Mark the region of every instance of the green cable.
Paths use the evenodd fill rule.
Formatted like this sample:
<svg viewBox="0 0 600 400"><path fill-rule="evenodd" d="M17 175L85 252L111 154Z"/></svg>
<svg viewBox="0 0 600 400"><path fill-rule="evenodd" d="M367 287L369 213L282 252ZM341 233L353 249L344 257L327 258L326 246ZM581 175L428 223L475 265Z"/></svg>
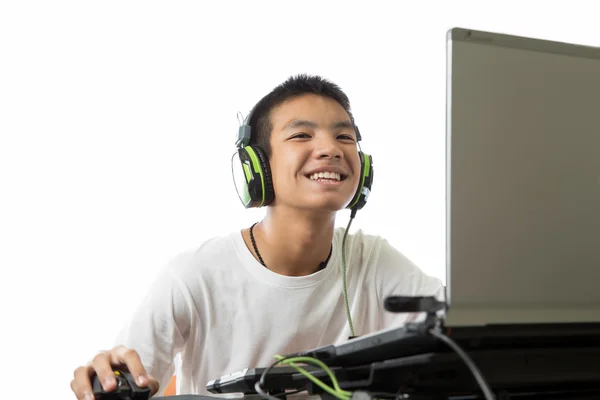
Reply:
<svg viewBox="0 0 600 400"><path fill-rule="evenodd" d="M341 400L350 400L352 392L341 389L335 376L329 367L320 360L310 357L293 357L282 362L282 364L287 364L291 366L318 386L333 396ZM333 388L330 387L301 367L295 364L295 362L302 362L315 364L321 368L326 372L333 384ZM284 357L279 354L274 357L278 360L282 360Z"/></svg>
<svg viewBox="0 0 600 400"><path fill-rule="evenodd" d="M306 362L314 364L322 368L328 375L331 380L333 385L336 392L341 393L347 395L351 394L351 392L344 391L340 388L339 383L330 368L320 360L310 357L294 357L284 361L283 364L288 364L298 369L303 369L293 363L298 362ZM314 379L318 380L319 379L304 370L305 373L310 375Z"/></svg>
<svg viewBox="0 0 600 400"><path fill-rule="evenodd" d="M348 299L347 289L346 270L347 270L346 265L346 256L345 245L347 236L354 217L354 212L350 219L347 227L343 237L342 250L342 258L343 266L342 264L343 270L342 269L343 277L343 291L345 302L347 316L351 334L351 336L356 336L355 334L351 316Z"/></svg>

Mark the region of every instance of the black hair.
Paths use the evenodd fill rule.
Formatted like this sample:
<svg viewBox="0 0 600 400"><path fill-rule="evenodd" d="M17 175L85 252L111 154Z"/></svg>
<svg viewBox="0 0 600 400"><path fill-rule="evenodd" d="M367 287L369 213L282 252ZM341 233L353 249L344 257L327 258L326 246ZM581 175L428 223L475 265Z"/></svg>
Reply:
<svg viewBox="0 0 600 400"><path fill-rule="evenodd" d="M281 84L276 87L268 94L259 101L254 108L250 124L252 131L250 145L258 146L263 150L269 159L271 156L270 135L273 127L270 116L272 110L284 102L294 97L309 94L314 94L330 98L338 102L348 114L352 123L354 124L354 119L352 114L348 97L339 86L328 80L319 76L312 76L304 74L301 74L291 77Z"/></svg>

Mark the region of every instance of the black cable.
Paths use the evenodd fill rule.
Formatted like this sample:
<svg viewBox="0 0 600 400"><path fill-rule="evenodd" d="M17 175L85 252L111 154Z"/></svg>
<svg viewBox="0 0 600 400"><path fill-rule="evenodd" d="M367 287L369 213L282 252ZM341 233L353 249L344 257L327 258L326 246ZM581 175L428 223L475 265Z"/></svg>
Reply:
<svg viewBox="0 0 600 400"><path fill-rule="evenodd" d="M267 392L264 391L265 383L265 378L272 368L273 368L278 364L288 359L296 357L297 356L290 355L276 361L269 366L261 375L260 380L255 384L255 388L256 392L264 398L270 400L282 400L277 397L271 395Z"/></svg>
<svg viewBox="0 0 600 400"><path fill-rule="evenodd" d="M480 371L476 365L464 350L452 339L448 336L436 329L428 330L432 335L446 343L449 347L457 353L465 363L473 375L475 379L479 385L483 393L486 400L495 400L494 395L490 389L488 384Z"/></svg>
<svg viewBox="0 0 600 400"><path fill-rule="evenodd" d="M280 396L287 396L297 394L308 390L308 387L304 387L293 391L283 393L273 396L264 391L262 388L258 387L259 382L258 381L255 385L255 389L259 395L260 395L267 399L274 400L282 400Z"/></svg>
<svg viewBox="0 0 600 400"><path fill-rule="evenodd" d="M257 381L255 385L255 389L256 391L262 398L270 400L282 400L277 397L273 396L272 396L263 390L260 384L260 381Z"/></svg>
<svg viewBox="0 0 600 400"><path fill-rule="evenodd" d="M394 399L401 398L401 394L399 393L379 392L369 392L372 398L379 399Z"/></svg>
<svg viewBox="0 0 600 400"><path fill-rule="evenodd" d="M287 396L297 394L308 390L308 386L305 386L305 387L292 391L276 395L275 397L283 396Z"/></svg>

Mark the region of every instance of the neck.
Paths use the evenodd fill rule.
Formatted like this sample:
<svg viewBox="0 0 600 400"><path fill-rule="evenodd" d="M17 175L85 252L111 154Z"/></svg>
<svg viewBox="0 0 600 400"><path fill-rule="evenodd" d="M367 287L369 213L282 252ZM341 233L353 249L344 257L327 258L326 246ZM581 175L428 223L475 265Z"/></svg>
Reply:
<svg viewBox="0 0 600 400"><path fill-rule="evenodd" d="M270 206L264 219L254 226L253 233L258 250L267 268L282 275L293 276L302 276L311 274L319 270L319 265L328 258L332 244L335 221L335 213L327 213L320 215L315 215L314 211L304 213L297 210L287 210L280 207L274 208ZM258 260L258 256L250 243L249 247Z"/></svg>

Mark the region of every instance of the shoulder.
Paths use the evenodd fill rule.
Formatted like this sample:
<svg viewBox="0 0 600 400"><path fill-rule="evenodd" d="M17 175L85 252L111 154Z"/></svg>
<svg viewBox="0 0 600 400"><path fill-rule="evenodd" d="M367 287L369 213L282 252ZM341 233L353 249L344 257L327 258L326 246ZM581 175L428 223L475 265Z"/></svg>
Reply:
<svg viewBox="0 0 600 400"><path fill-rule="evenodd" d="M345 242L345 249L347 256L351 258L355 263L359 263L365 266L373 267L382 263L387 267L391 257L397 266L407 268L413 267L407 257L390 245L390 243L383 236L368 233L360 229L346 234L346 228L341 227L335 229L335 240L341 249Z"/></svg>
<svg viewBox="0 0 600 400"><path fill-rule="evenodd" d="M346 252L356 257L360 257L361 261L368 263L373 263L387 267L392 263L395 265L394 269L401 268L412 270L416 267L404 254L390 244L388 240L381 236L368 233L360 229L353 232L349 232L346 236L346 229L342 227L336 229L335 233L336 241L340 246L343 245L345 235L345 242Z"/></svg>
<svg viewBox="0 0 600 400"><path fill-rule="evenodd" d="M225 235L212 237L206 240L196 247L182 251L174 256L167 264L161 273L168 275L174 278L178 278L184 282L191 277L197 277L212 273L217 270L223 270L235 264L239 263L239 247L242 240L241 235L239 231L235 231Z"/></svg>
<svg viewBox="0 0 600 400"><path fill-rule="evenodd" d="M144 300L145 308L156 313L165 313L169 314L174 311L177 315L186 315L195 314L205 299L215 293L222 282L232 275L231 269L240 266L235 260L236 255L235 232L221 236L209 238L196 247L179 252L158 270Z"/></svg>
<svg viewBox="0 0 600 400"><path fill-rule="evenodd" d="M353 256L358 256L364 260L368 259L377 255L382 245L386 240L377 235L369 234L364 231L359 229L354 232L346 231L346 227L337 227L334 232L334 237L335 243L339 246L345 245L346 251Z"/></svg>
<svg viewBox="0 0 600 400"><path fill-rule="evenodd" d="M439 294L443 287L441 280L425 273L422 269L400 250L395 247L385 238L381 236L367 233L358 229L355 233L349 232L346 238L346 253L353 258L354 263L359 264L376 284L385 292L398 292L407 295ZM337 228L335 236L341 247L346 228Z"/></svg>

